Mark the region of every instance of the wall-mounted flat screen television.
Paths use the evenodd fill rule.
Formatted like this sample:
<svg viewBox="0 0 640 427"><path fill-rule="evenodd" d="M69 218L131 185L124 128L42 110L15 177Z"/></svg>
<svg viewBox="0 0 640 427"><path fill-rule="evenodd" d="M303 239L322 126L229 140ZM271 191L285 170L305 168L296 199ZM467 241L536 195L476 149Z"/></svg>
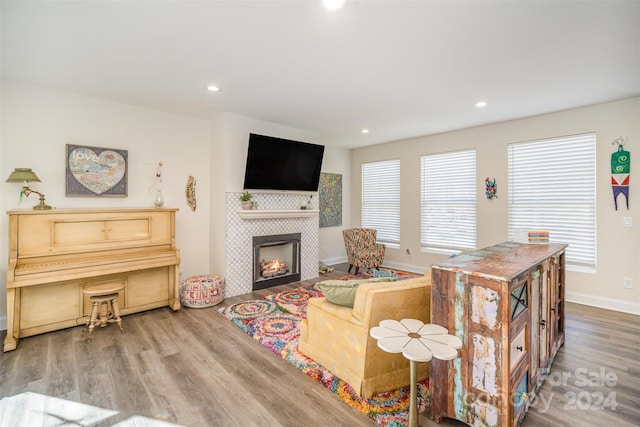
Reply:
<svg viewBox="0 0 640 427"><path fill-rule="evenodd" d="M324 151L324 146L320 145L267 136L250 133L244 181L244 189L267 190L314 192L318 190L318 186Z"/></svg>

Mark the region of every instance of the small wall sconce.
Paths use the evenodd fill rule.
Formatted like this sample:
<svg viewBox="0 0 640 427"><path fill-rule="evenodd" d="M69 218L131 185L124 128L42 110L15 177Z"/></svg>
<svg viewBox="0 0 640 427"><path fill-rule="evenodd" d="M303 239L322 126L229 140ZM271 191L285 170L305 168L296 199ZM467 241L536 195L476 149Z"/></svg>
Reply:
<svg viewBox="0 0 640 427"><path fill-rule="evenodd" d="M29 188L29 181L37 182L41 182L37 175L29 168L16 168L5 181L11 183L24 182L20 197L24 196L28 197L32 192L39 196L40 203L32 208L35 210L48 210L52 208L45 204L45 195Z"/></svg>

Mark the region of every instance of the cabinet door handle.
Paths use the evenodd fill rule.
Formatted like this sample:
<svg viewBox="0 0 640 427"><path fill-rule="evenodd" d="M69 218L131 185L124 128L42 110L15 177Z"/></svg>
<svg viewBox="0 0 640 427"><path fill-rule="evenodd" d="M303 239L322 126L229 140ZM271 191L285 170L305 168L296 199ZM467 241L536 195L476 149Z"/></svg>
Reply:
<svg viewBox="0 0 640 427"><path fill-rule="evenodd" d="M516 349L520 351L523 351L523 346L517 346Z"/></svg>
<svg viewBox="0 0 640 427"><path fill-rule="evenodd" d="M541 329L545 329L546 325L546 319L545 321L544 319L540 321L540 323Z"/></svg>
<svg viewBox="0 0 640 427"><path fill-rule="evenodd" d="M551 308L550 310L555 313L556 309L555 308Z"/></svg>

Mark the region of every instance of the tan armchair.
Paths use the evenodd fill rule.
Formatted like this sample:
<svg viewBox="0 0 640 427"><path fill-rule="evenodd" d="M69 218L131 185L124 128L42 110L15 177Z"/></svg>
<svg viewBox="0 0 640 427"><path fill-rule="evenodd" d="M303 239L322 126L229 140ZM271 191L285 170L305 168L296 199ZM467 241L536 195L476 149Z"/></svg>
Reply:
<svg viewBox="0 0 640 427"><path fill-rule="evenodd" d="M359 228L343 229L343 236L349 267L348 272L351 272L351 268L355 266L355 274L357 275L360 268L379 268L383 262L386 248L384 244L376 243L377 233L376 229Z"/></svg>
<svg viewBox="0 0 640 427"><path fill-rule="evenodd" d="M324 298L310 298L306 317L301 323L299 350L323 366L335 375L349 384L359 395L369 398L377 393L396 389L410 384L410 372L409 361L400 354L387 353L377 346L377 341L369 335L370 329L386 319L416 318L428 324L430 319L431 279L429 271L427 275L417 278L391 282L362 283L357 288L353 308L332 304ZM429 372L429 363L419 363L418 380L427 379Z"/></svg>

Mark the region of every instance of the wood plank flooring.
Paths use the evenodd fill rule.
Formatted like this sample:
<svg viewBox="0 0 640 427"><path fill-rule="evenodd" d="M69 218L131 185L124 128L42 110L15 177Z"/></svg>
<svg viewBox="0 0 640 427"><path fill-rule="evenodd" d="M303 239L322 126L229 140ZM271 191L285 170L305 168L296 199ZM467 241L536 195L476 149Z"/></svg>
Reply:
<svg viewBox="0 0 640 427"><path fill-rule="evenodd" d="M95 330L92 342L83 342L83 327L78 327L22 339L15 351L0 354L0 399L28 391L118 411L117 415L98 425L112 425L131 416L138 415L187 426L370 426L374 424L314 381L259 344L217 313L217 308L299 286L299 282L227 299L216 308L171 310L164 308L123 317L124 335L113 325ZM522 426L640 426L640 317L632 315L567 303L566 342L556 358L550 376L523 422ZM422 427L439 425L422 415L419 423ZM445 419L440 426L458 426L463 424ZM345 273L337 270L319 279L337 277ZM308 285L318 280L301 282Z"/></svg>

